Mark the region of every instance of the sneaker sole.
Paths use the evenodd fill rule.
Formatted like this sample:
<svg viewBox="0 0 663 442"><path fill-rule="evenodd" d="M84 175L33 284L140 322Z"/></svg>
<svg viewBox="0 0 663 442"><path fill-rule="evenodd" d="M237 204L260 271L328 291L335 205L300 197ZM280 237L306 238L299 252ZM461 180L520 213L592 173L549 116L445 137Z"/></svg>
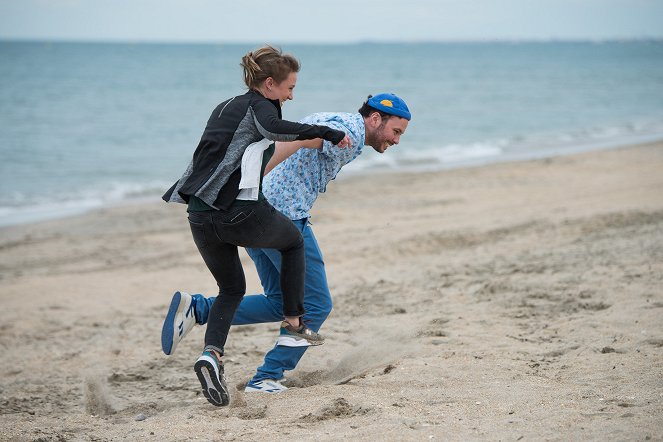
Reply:
<svg viewBox="0 0 663 442"><path fill-rule="evenodd" d="M174 347L174 328L173 328L175 317L180 310L180 306L182 298L181 293L178 291L173 295L169 309L162 328L161 340L162 350L166 355L172 354Z"/></svg>
<svg viewBox="0 0 663 442"><path fill-rule="evenodd" d="M226 385L218 381L218 377L215 370L214 365L208 358L202 357L197 360L194 366L194 369L201 384L203 394L210 403L216 406L225 406L229 404L230 398Z"/></svg>
<svg viewBox="0 0 663 442"><path fill-rule="evenodd" d="M296 337L292 335L281 335L277 338L276 345L290 347L299 347L316 346L324 344L325 341L309 341L304 338Z"/></svg>

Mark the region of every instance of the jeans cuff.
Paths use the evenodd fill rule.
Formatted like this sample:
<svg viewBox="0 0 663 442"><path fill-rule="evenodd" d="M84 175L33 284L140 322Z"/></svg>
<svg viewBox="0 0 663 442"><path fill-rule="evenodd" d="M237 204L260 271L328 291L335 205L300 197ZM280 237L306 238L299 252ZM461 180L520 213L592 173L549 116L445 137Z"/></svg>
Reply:
<svg viewBox="0 0 663 442"><path fill-rule="evenodd" d="M213 345L206 345L203 351L210 351L212 350L218 352L222 357L224 354L224 349Z"/></svg>

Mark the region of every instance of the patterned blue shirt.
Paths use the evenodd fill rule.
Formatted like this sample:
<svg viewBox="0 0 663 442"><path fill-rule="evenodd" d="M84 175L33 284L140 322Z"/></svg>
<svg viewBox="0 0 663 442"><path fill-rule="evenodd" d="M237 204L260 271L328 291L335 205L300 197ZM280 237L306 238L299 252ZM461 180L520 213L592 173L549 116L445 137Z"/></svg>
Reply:
<svg viewBox="0 0 663 442"><path fill-rule="evenodd" d="M300 122L310 124L320 124L344 131L349 136L352 146L348 148L339 148L328 141L323 141L323 148L317 149L301 148L271 171L263 180L263 193L271 204L279 211L292 220L296 220L310 217L309 213L319 193L326 191L327 184L334 179L343 166L351 162L361 153L365 139L365 131L364 118L358 113L317 113L304 118Z"/></svg>

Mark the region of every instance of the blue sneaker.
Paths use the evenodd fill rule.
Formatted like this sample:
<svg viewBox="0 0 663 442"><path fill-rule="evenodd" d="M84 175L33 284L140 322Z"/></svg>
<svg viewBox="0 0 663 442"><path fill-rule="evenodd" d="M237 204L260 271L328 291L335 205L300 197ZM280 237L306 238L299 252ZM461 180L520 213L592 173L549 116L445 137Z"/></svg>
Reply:
<svg viewBox="0 0 663 442"><path fill-rule="evenodd" d="M196 323L193 300L192 296L184 292L176 291L172 298L171 303L163 324L161 337L162 349L165 354L169 355L173 354L178 344L194 326Z"/></svg>
<svg viewBox="0 0 663 442"><path fill-rule="evenodd" d="M278 381L270 379L266 379L259 381L250 381L246 386L244 391L247 392L277 393L281 393L289 389L283 385Z"/></svg>
<svg viewBox="0 0 663 442"><path fill-rule="evenodd" d="M210 403L216 406L225 406L229 404L230 398L229 393L224 376L224 371L222 363L211 351L204 351L194 365L194 369L201 384L203 394Z"/></svg>

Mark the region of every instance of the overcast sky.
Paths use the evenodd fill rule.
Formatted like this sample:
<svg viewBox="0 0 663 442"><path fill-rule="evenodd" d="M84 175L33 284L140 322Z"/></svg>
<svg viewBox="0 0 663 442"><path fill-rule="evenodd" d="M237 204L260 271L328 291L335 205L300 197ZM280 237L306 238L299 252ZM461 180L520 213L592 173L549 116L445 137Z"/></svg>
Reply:
<svg viewBox="0 0 663 442"><path fill-rule="evenodd" d="M328 1L306 0L8 0L0 0L0 39L121 41L212 42L267 42L271 43L385 41L511 40L584 39L663 38L663 0L342 0Z"/></svg>

